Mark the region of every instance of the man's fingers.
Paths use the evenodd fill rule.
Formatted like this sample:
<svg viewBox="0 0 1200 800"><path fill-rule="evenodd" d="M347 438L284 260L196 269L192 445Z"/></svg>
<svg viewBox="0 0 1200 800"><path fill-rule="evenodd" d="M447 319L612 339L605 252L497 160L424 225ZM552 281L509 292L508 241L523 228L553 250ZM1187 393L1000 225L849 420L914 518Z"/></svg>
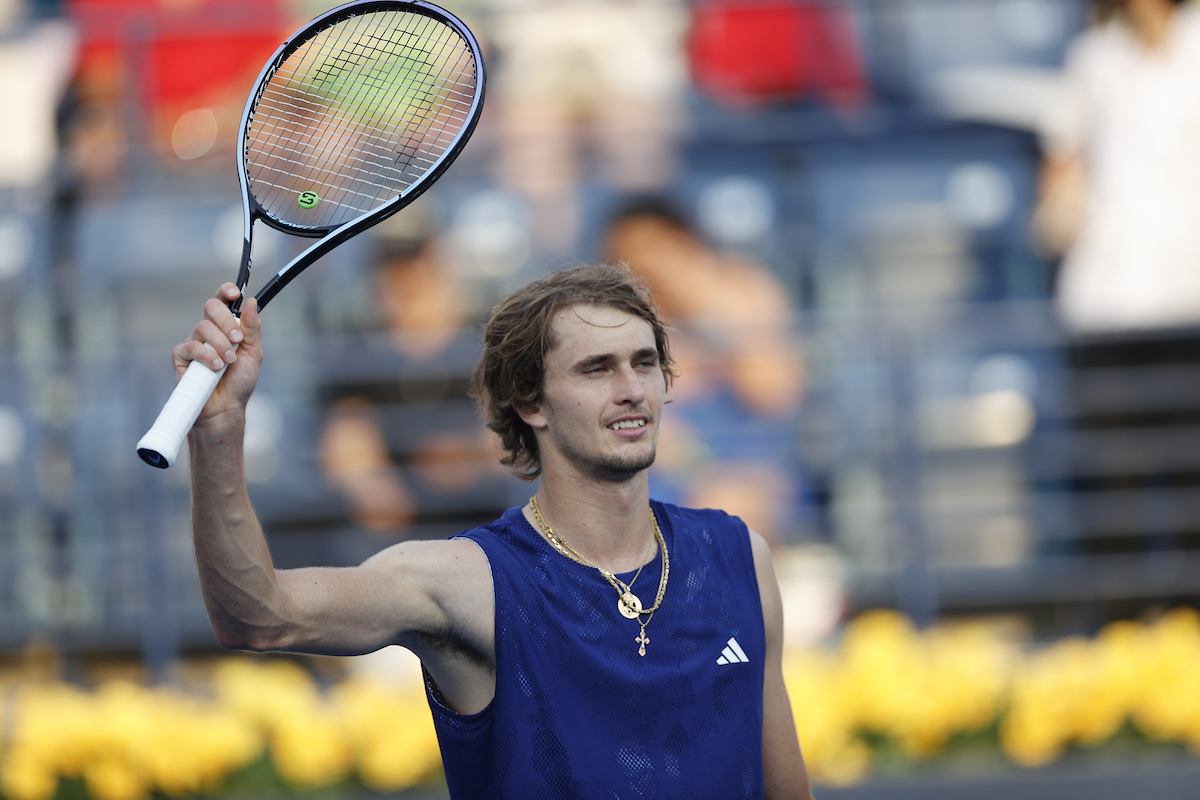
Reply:
<svg viewBox="0 0 1200 800"><path fill-rule="evenodd" d="M235 342L244 342L248 345L258 345L261 324L256 301L252 296L242 308L240 326L236 331L230 331L230 339Z"/></svg>
<svg viewBox="0 0 1200 800"><path fill-rule="evenodd" d="M217 352L222 354L228 363L233 363L235 346L243 341L244 335L240 328L238 320L225 304L215 297L206 302L205 307L206 320L202 321L197 327L196 332L200 332L201 326L210 325L215 326L215 331L206 330L202 338L210 344Z"/></svg>
<svg viewBox="0 0 1200 800"><path fill-rule="evenodd" d="M226 304L219 298L211 298L205 302L204 309L205 318L212 321L225 328L236 324L236 317Z"/></svg>
<svg viewBox="0 0 1200 800"><path fill-rule="evenodd" d="M227 364L208 343L196 339L190 339L176 346L173 351L173 361L178 369L185 369L190 362L199 361L214 371L218 371Z"/></svg>
<svg viewBox="0 0 1200 800"><path fill-rule="evenodd" d="M232 344L237 345L242 343L247 338L244 329L246 311L253 313L257 325L257 303L252 299L241 311L242 316L241 320L228 309L228 304L241 296L241 292L235 284L227 282L219 288L214 298L205 304L205 315L217 324Z"/></svg>
<svg viewBox="0 0 1200 800"><path fill-rule="evenodd" d="M194 360L200 361L208 366L215 371L218 371L226 365L226 361L211 344L196 342L188 343L188 355Z"/></svg>
<svg viewBox="0 0 1200 800"><path fill-rule="evenodd" d="M206 319L197 324L193 332L194 339L185 343L193 360L200 360L219 370L224 364L232 364L237 359L235 344L227 333L224 327L225 319L222 324ZM236 330L237 324L235 319L232 326ZM198 347L190 347L191 343L196 343Z"/></svg>
<svg viewBox="0 0 1200 800"><path fill-rule="evenodd" d="M225 283L204 305L204 316L195 326L187 339L172 350L172 358L178 380L193 361L197 361L216 372L239 361L239 353L248 358L247 367L234 367L240 382L246 383L245 375L252 382L262 354L259 336L260 325L255 302L249 303L240 320L228 307L228 303L238 298L241 293L233 283Z"/></svg>
<svg viewBox="0 0 1200 800"><path fill-rule="evenodd" d="M226 282L219 287L215 295L215 299L219 300L226 303L232 302L241 296L241 292L235 284L231 282Z"/></svg>

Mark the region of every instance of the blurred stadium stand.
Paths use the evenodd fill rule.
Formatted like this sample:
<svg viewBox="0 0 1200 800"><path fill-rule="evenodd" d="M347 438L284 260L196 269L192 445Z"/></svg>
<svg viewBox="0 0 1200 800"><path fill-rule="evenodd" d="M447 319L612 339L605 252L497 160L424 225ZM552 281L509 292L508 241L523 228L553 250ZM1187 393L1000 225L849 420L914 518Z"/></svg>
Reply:
<svg viewBox="0 0 1200 800"><path fill-rule="evenodd" d="M687 5L693 22L680 173L661 191L691 213L710 240L765 262L790 294L809 373L805 400L779 440L797 462L804 491L787 546L829 545L843 561L847 610L894 605L925 621L948 615L1022 614L1037 637L1091 631L1110 620L1200 598L1200 481L1197 332L1185 331L1155 362L1088 361L1059 326L1048 303L1055 266L1031 248L1028 231L1039 154L1026 107L1005 98L973 104L972 86L996 86L998 71L1033 91L1085 20L1085 3L1074 0L860 0L822 3L730 1ZM158 671L180 652L216 647L199 600L190 552L186 461L162 474L137 463L132 446L171 389L168 348L187 334L203 299L232 274L239 218L231 133L257 66L295 19L319 11L315 3L115 3L39 4L0 41L4 48L56 16L75 22L83 70L58 112L63 149L54 168L33 183L0 187L0 646L11 650L41 638L81 658L97 650L138 652ZM461 386L476 353L470 326L436 362L404 360L368 325L375 241L366 237L339 250L274 301L267 329L269 355L248 440L252 496L281 565L350 564L401 538L442 536L484 521L525 498L528 488L496 471L487 447L423 451L420 440L439 431L470 439L479 424ZM554 264L595 255L605 216L625 195L585 169L575 192L587 213L574 250L541 252L521 228L520 199L497 187L489 166L500 144L499 122L490 110L469 150L432 195L449 249L483 308L499 291ZM394 470L417 499L410 522L384 531L361 526L319 463L320 432L330 405L352 395L375 406ZM255 260L264 265L285 259L296 244L262 231ZM457 3L486 37L500 5ZM191 107L215 110L193 130L178 124ZM746 42L764 24L779 34L761 51ZM823 48L841 57L817 62L786 57ZM213 126L208 147L192 158L206 126ZM94 173L70 165L87 157ZM207 74L197 62L228 68Z"/></svg>

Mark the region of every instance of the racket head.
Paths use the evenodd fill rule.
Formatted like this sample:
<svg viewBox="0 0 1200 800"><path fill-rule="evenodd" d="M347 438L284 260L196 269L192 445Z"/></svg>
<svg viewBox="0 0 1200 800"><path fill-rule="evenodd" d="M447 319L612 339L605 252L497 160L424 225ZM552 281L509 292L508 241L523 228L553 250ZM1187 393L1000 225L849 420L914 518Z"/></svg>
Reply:
<svg viewBox="0 0 1200 800"><path fill-rule="evenodd" d="M364 229L401 209L433 183L461 152L479 120L486 82L479 44L466 26L449 12L423 0L358 0L325 12L288 38L265 66L247 102L239 133L239 168L248 229L255 218L293 235L322 237L339 228Z"/></svg>

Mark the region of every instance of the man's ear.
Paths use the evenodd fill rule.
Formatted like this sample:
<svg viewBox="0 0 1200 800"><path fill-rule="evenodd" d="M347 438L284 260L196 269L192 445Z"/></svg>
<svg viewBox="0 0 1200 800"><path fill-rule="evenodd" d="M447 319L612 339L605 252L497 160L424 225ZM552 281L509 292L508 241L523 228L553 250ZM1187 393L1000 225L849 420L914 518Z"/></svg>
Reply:
<svg viewBox="0 0 1200 800"><path fill-rule="evenodd" d="M538 402L526 404L513 403L512 407L522 421L535 430L543 429L548 425L542 410L542 404Z"/></svg>

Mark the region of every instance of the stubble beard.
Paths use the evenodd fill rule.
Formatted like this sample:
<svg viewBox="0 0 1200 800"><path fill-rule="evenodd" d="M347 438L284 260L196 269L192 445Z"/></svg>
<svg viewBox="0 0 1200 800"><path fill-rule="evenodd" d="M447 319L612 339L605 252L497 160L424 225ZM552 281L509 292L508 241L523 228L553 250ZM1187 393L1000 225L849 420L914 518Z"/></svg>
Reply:
<svg viewBox="0 0 1200 800"><path fill-rule="evenodd" d="M585 473L599 480L607 482L623 482L648 469L655 462L657 445L656 438L650 442L649 450L634 453L622 454L612 453L606 454L584 453L565 442L561 445L563 454L570 462L575 464Z"/></svg>

